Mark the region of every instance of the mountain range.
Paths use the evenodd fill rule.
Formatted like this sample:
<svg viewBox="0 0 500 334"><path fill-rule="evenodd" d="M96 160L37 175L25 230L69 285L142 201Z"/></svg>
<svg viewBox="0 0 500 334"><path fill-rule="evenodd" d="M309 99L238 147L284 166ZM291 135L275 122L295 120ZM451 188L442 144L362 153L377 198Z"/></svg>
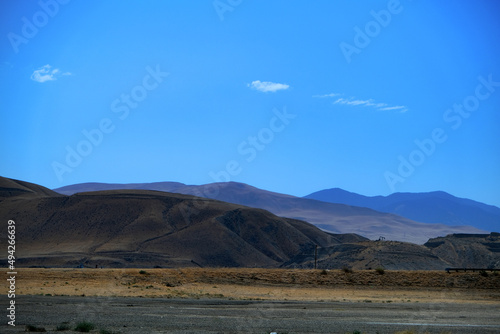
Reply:
<svg viewBox="0 0 500 334"><path fill-rule="evenodd" d="M430 238L456 233L486 233L495 229L482 229L477 227L472 219L468 220L472 224L468 225L459 224L455 225L448 221L436 222L417 221L399 214L364 207L362 202L356 204L342 203L337 203L309 198L304 198L267 191L238 182L216 183L198 186L172 182L158 182L154 183L120 184L88 183L78 184L55 189L59 193L69 195L80 192L100 190L143 189L178 193L214 199L226 202L267 210L279 216L307 221L328 232L340 234L345 233L355 233L373 240L381 238L392 240L423 244ZM439 212L446 212L452 208L442 206ZM497 220L497 226L500 225L500 214ZM460 205L455 202L451 201L452 205ZM483 212L479 207L476 211ZM478 214L474 211L471 215Z"/></svg>
<svg viewBox="0 0 500 334"><path fill-rule="evenodd" d="M306 198L333 203L337 203L370 208L378 211L392 213L417 221L427 223L440 223L451 226L462 225L469 225L487 231L500 231L500 208L468 199L458 198L442 191L429 192L423 193L395 193L388 196L377 196L369 197L350 192L338 188L334 188L316 192L306 196Z"/></svg>
<svg viewBox="0 0 500 334"><path fill-rule="evenodd" d="M339 234L329 233L301 220L279 217L268 211L196 196L140 189L103 190L64 195L35 184L0 177L0 217L15 220L16 236L16 262L17 266L54 267L98 266L115 267L258 267L313 268L317 262L318 268L340 268L367 269L381 267L388 269L442 269L455 266L470 266L491 268L500 266L500 234L454 234L429 240L423 245L397 241L371 240L356 234ZM240 184L229 184L240 190L240 197L255 198L255 188ZM203 190L214 195L225 189L213 184ZM375 212L375 220L387 217L369 209L358 214L368 215ZM360 208L337 204L336 208L358 212ZM7 232L0 232L0 242L7 242ZM7 255L0 256L0 265L7 265ZM278 196L262 192L272 200ZM297 199L283 194L282 198ZM340 212L347 217L347 212Z"/></svg>

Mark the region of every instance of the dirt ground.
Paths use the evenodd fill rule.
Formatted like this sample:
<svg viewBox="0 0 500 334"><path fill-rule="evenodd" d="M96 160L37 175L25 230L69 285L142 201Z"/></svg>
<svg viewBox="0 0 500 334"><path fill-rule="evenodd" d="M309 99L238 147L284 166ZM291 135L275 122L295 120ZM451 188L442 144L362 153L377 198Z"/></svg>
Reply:
<svg viewBox="0 0 500 334"><path fill-rule="evenodd" d="M120 297L43 296L18 296L17 300L16 327L0 324L0 333L23 333L29 326L43 329L50 333L75 333L77 324L83 321L94 325L93 333L121 334L156 333L183 334L268 334L272 333L285 334L352 334L356 333L371 334L498 334L500 330L500 304L493 305L487 304L400 302L387 303L349 302L271 301L252 301L205 298L195 299ZM62 332L61 326L67 329Z"/></svg>
<svg viewBox="0 0 500 334"><path fill-rule="evenodd" d="M16 280L16 295L23 295L138 297L188 298L203 299L210 298L236 300L325 301L331 302L342 301L390 303L395 302L423 302L500 304L500 276L492 273L482 274L477 272L457 273L449 273L438 271L386 271L382 274L375 271L356 271L349 273L340 270L324 271L320 270L278 269L249 269L231 268L217 269L195 268L170 269L67 269L18 268Z"/></svg>
<svg viewBox="0 0 500 334"><path fill-rule="evenodd" d="M499 333L500 323L497 316L500 311L500 276L492 273L469 272L465 273L449 273L438 271L387 271L380 273L373 270L346 272L341 270L235 269L184 268L180 269L64 269L18 268L16 276L16 327L0 323L0 333L19 333L31 326L47 329L47 333L59 333L63 324L71 333L82 320L96 325L92 333L173 333L177 334L226 333L341 333L395 333L466 334ZM3 295L2 304L7 305L7 296ZM0 273L7 277L7 270L3 269Z"/></svg>

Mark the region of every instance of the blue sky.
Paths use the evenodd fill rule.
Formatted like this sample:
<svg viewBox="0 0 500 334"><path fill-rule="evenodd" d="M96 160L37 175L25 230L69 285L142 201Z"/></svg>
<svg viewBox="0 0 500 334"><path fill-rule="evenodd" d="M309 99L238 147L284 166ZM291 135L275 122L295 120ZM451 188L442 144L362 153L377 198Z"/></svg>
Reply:
<svg viewBox="0 0 500 334"><path fill-rule="evenodd" d="M176 181L195 185L226 180L243 182L268 190L302 196L321 189L337 187L366 195L387 195L393 192L445 191L500 207L500 65L499 4L493 1L314 1L193 1L41 1L2 1L0 13L0 86L2 97L0 132L0 175L32 182L51 188L82 182L110 182L115 183Z"/></svg>

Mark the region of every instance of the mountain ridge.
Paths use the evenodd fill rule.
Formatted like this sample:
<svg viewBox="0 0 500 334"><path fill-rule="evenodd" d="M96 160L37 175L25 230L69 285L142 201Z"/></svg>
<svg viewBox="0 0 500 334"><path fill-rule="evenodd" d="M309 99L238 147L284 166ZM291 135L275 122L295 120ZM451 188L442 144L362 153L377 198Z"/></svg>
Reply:
<svg viewBox="0 0 500 334"><path fill-rule="evenodd" d="M147 190L111 190L76 193L71 196L56 194L42 186L0 178L0 192L11 194L0 201L0 216L15 220L16 230L16 264L20 267L74 267L82 265L86 267L104 266L109 267L223 267L314 268L335 269L346 267L357 269L370 269L377 268L415 270L440 270L456 264L490 267L500 265L500 234L457 234L430 240L424 246L398 241L373 241L355 234L334 234L325 232L306 222L277 216L265 210L189 195ZM233 183L241 191L252 190L251 195L255 195L253 187ZM0 256L0 265L7 265L7 255ZM6 242L7 234L0 234L0 239ZM342 206L347 210L356 208Z"/></svg>
<svg viewBox="0 0 500 334"><path fill-rule="evenodd" d="M242 183L235 182L215 183L197 186L193 185L182 185L171 182L158 182L154 183L126 184L107 184L106 186L111 188L136 187L142 189L173 191L179 193L209 198L251 207L264 209L279 216L307 221L324 230L335 234L350 233L359 234L374 240L382 236L387 239L423 244L430 238L455 233L483 233L487 231L469 226L449 226L442 224L428 224L412 220L393 213L382 212L369 208L344 204L326 202L267 191ZM69 194L95 188L95 183L91 183L91 187L85 183L56 189L54 190Z"/></svg>
<svg viewBox="0 0 500 334"><path fill-rule="evenodd" d="M376 196L370 197L353 193L337 188L332 188L319 191L303 197L333 203L339 203L351 205L360 205L371 208L375 210L397 214L408 218L414 220L427 223L440 223L451 226L454 225L470 225L486 231L496 231L500 230L500 208L490 205L468 199L456 197L443 191L438 191L419 193L396 193L386 196Z"/></svg>

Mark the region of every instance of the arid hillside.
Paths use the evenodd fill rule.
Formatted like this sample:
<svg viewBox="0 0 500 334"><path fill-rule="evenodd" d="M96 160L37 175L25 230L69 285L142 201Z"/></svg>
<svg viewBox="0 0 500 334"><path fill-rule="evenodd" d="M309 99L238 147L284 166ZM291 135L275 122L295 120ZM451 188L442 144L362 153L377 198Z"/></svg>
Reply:
<svg viewBox="0 0 500 334"><path fill-rule="evenodd" d="M456 267L500 268L500 233L493 233L489 234L456 234L443 237L430 239L425 245L428 248L437 256Z"/></svg>
<svg viewBox="0 0 500 334"><path fill-rule="evenodd" d="M15 220L17 245L18 265L31 266L76 266L83 262L86 266L144 266L151 267L214 266L237 267L245 266L266 267L276 267L293 257L318 245L325 247L340 243L338 239L305 222L278 217L266 211L202 198L162 192L134 190L124 190L84 193L71 196L54 196L42 189L37 196L15 196L24 192L10 190L14 195L0 201L0 216ZM355 240L365 240L361 236Z"/></svg>
<svg viewBox="0 0 500 334"><path fill-rule="evenodd" d="M59 193L69 195L74 193L101 190L128 189L144 189L171 192L203 197L246 206L263 209L271 212L278 216L306 221L326 231L337 234L350 233L358 234L373 240L382 236L389 240L393 240L423 244L431 237L443 236L454 233L486 233L486 231L470 226L448 226L444 224L435 223L431 224L406 218L400 215L374 210L366 207L325 202L317 200L292 196L264 190L243 183L229 182L215 183L197 186L193 185L186 185L175 182L157 182L155 183L131 184L114 184L92 183L78 184L55 189Z"/></svg>
<svg viewBox="0 0 500 334"><path fill-rule="evenodd" d="M441 270L452 265L451 264L435 255L431 250L424 246L408 243L393 241L365 241L356 243L342 244L318 249L318 253L317 268L349 268L357 270L365 270L369 269L382 268L394 270ZM293 268L314 268L314 257L301 254L285 263L284 267Z"/></svg>
<svg viewBox="0 0 500 334"><path fill-rule="evenodd" d="M394 270L440 270L451 267L465 268L500 269L500 234L495 232L490 234L454 234L443 237L431 239L424 245L419 245L394 241L364 241L353 243L345 243L322 248L318 248L317 268L336 268L367 269L382 268ZM282 266L289 268L314 268L314 257L309 254L300 254L287 262Z"/></svg>
<svg viewBox="0 0 500 334"><path fill-rule="evenodd" d="M331 234L303 221L279 217L267 211L210 199L158 191L138 190L117 190L80 193L69 196L61 195L39 186L25 182L0 178L0 218L14 220L16 228L16 265L22 267L134 267L138 268L223 267L303 268L333 269L350 268L355 270L382 268L394 270L442 270L448 267L474 267L497 268L500 262L499 242L497 234L485 235L455 235L431 240L425 245L393 241L373 241L356 234ZM0 257L0 265L6 265L7 254ZM0 237L5 242L8 235L4 232Z"/></svg>
<svg viewBox="0 0 500 334"><path fill-rule="evenodd" d="M16 197L18 199L22 198L45 197L61 197L62 195L56 192L42 186L24 181L16 180L0 177L0 202L5 199Z"/></svg>

